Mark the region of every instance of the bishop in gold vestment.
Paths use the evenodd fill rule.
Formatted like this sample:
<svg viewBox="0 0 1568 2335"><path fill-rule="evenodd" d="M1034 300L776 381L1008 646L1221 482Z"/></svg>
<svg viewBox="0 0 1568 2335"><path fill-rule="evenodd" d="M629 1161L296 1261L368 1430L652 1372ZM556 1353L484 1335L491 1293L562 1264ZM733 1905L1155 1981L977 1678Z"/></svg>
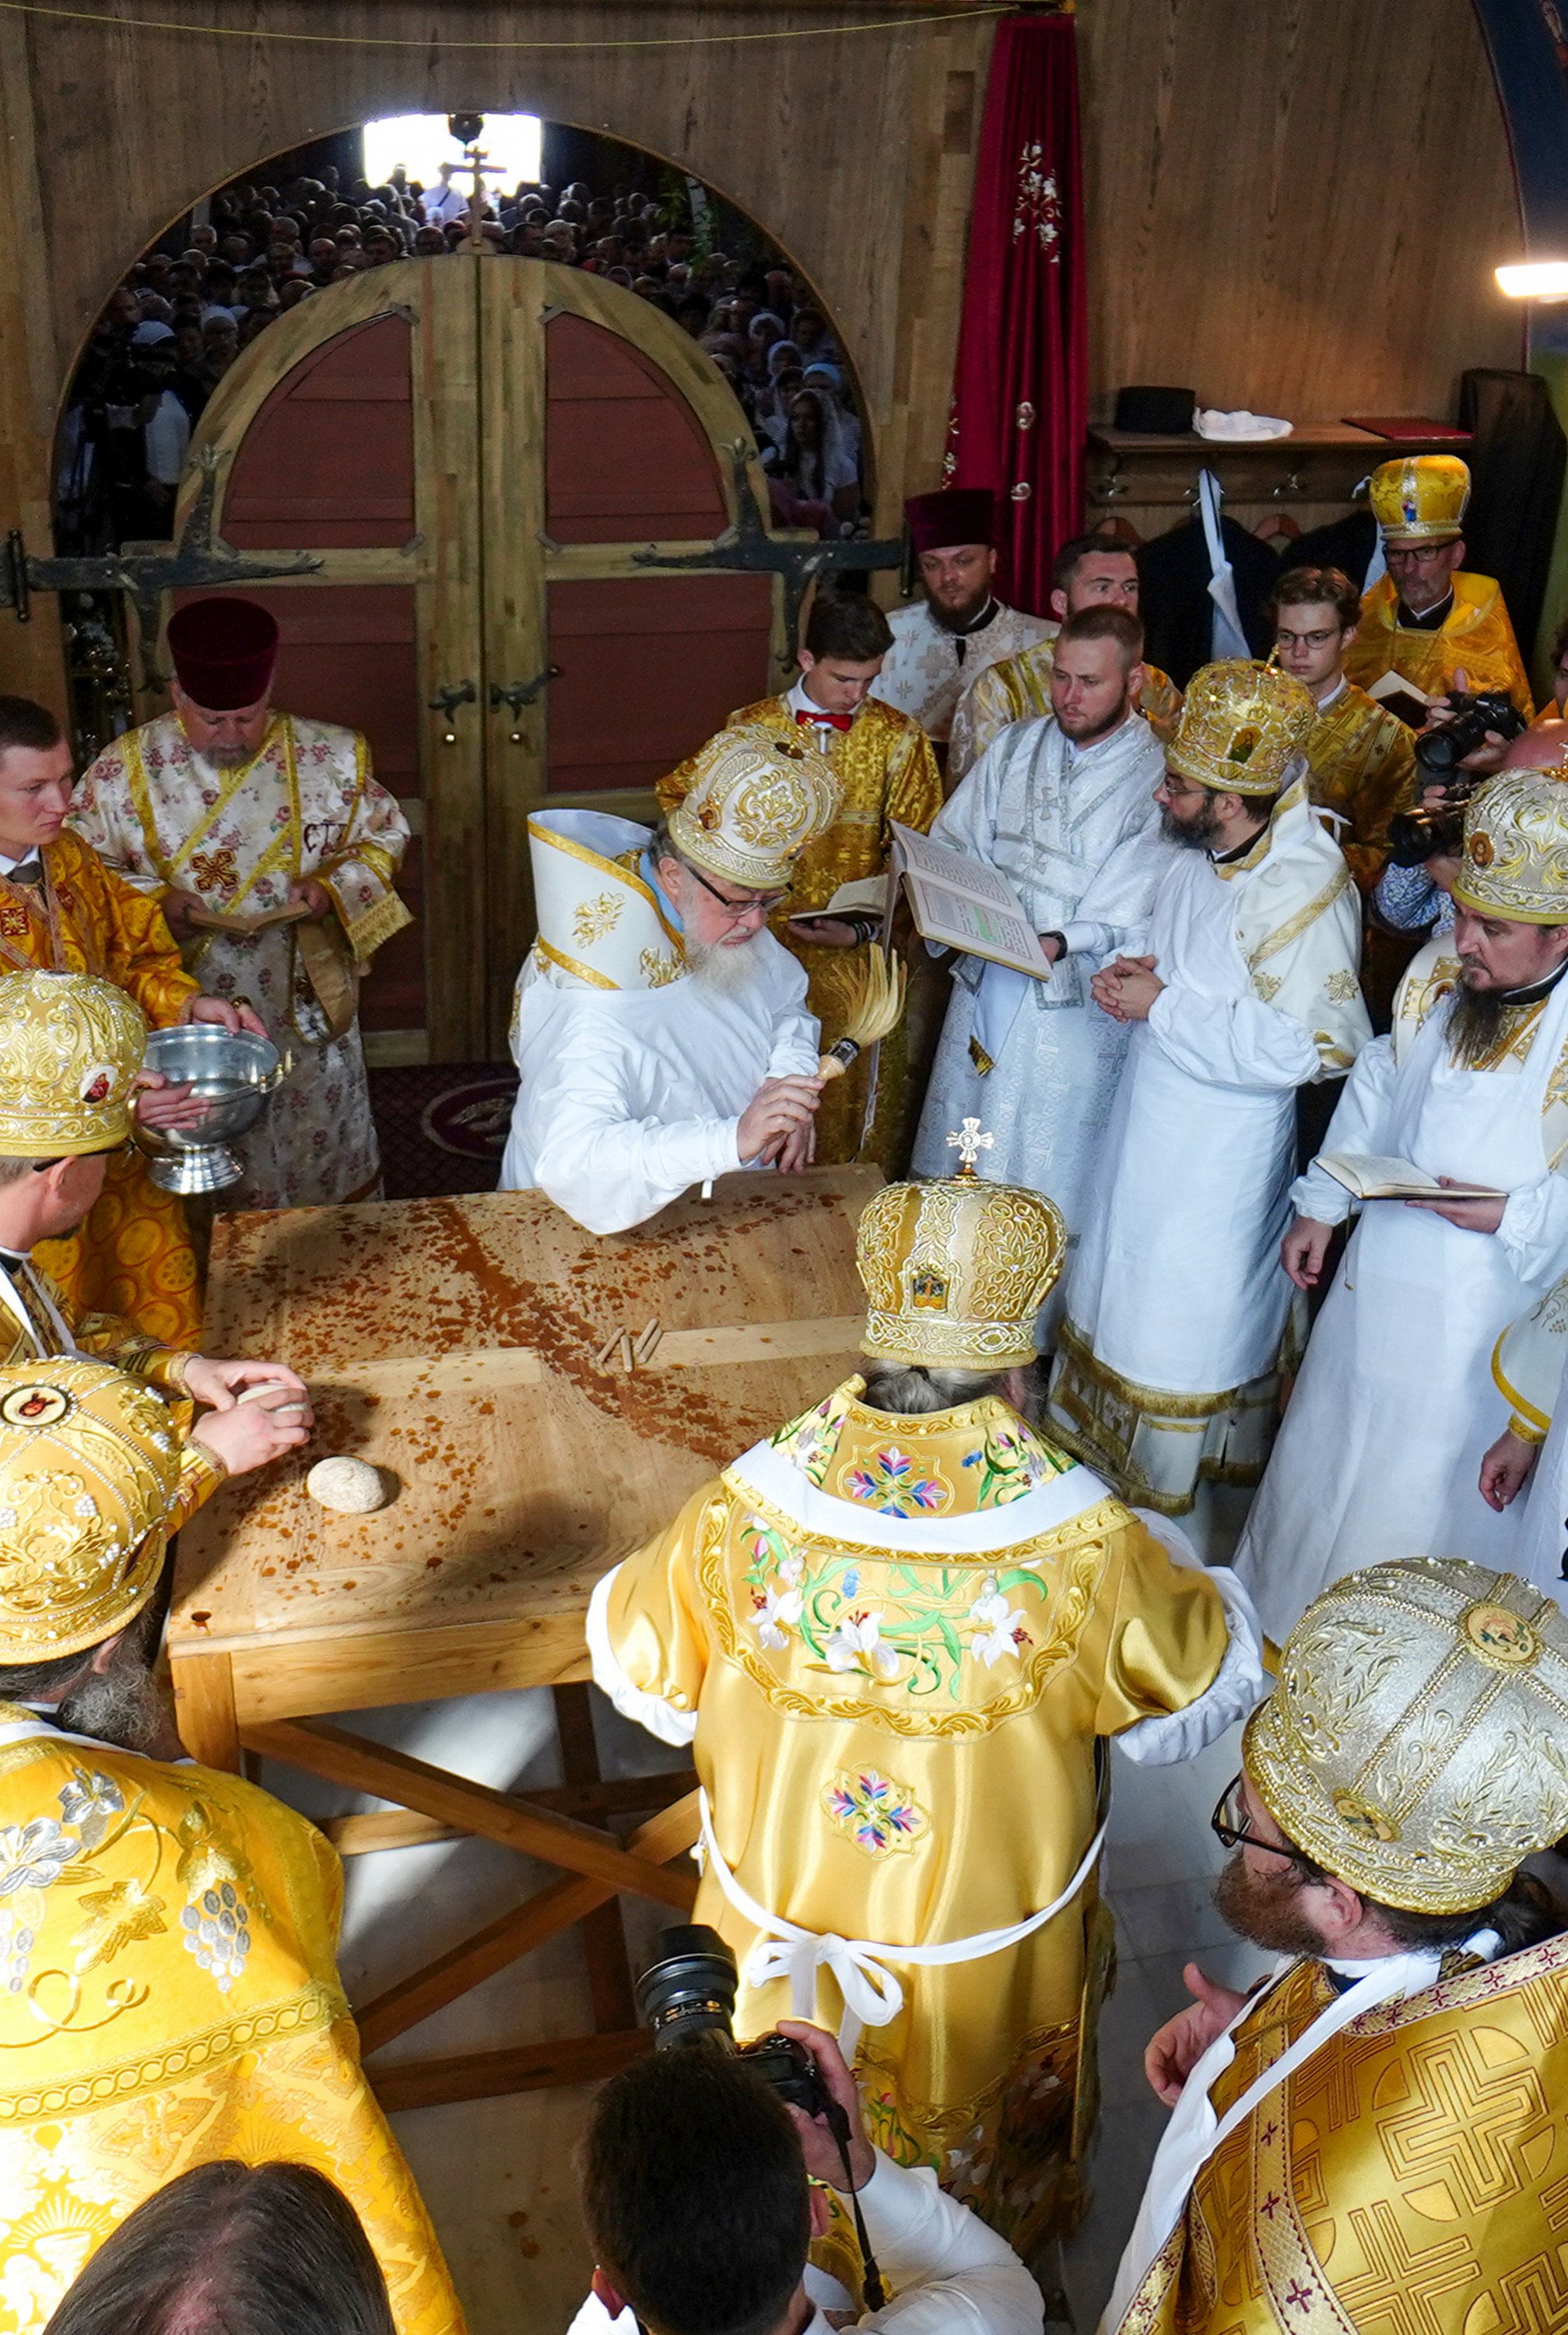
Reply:
<svg viewBox="0 0 1568 2335"><path fill-rule="evenodd" d="M876 2143L900 2163L928 2165L1023 2252L1074 2218L1081 2152L1094 2117L1093 2034L1110 1934L1093 1882L1106 1737L1154 1761L1187 1756L1251 1706L1262 1683L1249 1611L1227 1577L1172 1556L1096 1478L1043 1441L1017 1410L1036 1313L1066 1246L1060 1216L1041 1197L963 1174L953 1181L885 1187L864 1212L857 1236L873 1378L851 1378L697 1492L669 1528L599 1583L588 1623L595 1678L621 1710L668 1742L691 1745L704 1790L705 1865L695 1915L722 1931L740 1962L740 2029L755 2034L791 2013L859 2037L857 2063Z"/></svg>
<svg viewBox="0 0 1568 2335"><path fill-rule="evenodd" d="M1387 575L1364 596L1359 629L1346 650L1345 668L1351 680L1366 689L1391 671L1415 682L1428 696L1445 695L1457 687L1462 672L1466 691L1505 691L1526 720L1532 715L1534 700L1500 587L1493 578L1460 570L1453 575L1453 604L1439 628L1430 630L1399 623L1399 592Z"/></svg>
<svg viewBox="0 0 1568 2335"><path fill-rule="evenodd" d="M179 1457L164 1407L145 1389L104 1366L74 1358L0 1368L0 1500L13 1515L0 1558L0 2317L6 2335L34 2335L94 2247L154 2191L192 2166L218 2158L303 2161L337 2183L356 2208L385 2274L399 2335L446 2335L462 2325L439 2249L407 2168L366 2083L334 1958L342 1887L338 1858L314 1826L241 1778L92 1739L82 1722L96 1652L148 1695L146 1616L177 1511Z"/></svg>
<svg viewBox="0 0 1568 2335"><path fill-rule="evenodd" d="M728 726L756 725L795 740L804 730L842 788L842 803L831 827L800 853L789 896L773 919L774 930L808 972L808 1008L822 1024L825 1044L842 1033L837 982L849 958L847 952L805 940L789 925L789 916L824 907L840 887L882 875L888 866L892 819L926 832L943 805L942 785L928 737L908 715L870 696L843 728L822 720L799 683L787 694L766 698L732 713ZM908 1032L902 1024L880 1046L876 1114L867 1143L859 1143L866 1100L867 1057L825 1089L817 1116L816 1160L822 1165L860 1157L894 1168L906 1157L919 1098L909 1096ZM666 812L682 799L692 780L689 761L659 782L660 808Z"/></svg>
<svg viewBox="0 0 1568 2335"><path fill-rule="evenodd" d="M1525 1581L1456 1560L1405 1560L1345 1577L1308 1611L1285 1646L1277 1690L1245 1730L1245 1769L1214 1819L1236 1853L1219 1886L1222 1908L1245 1937L1283 1952L1273 1976L1248 1998L1215 1990L1156 2036L1148 2059L1174 2106L1100 2335L1550 2335L1568 2325L1563 2199L1568 2185L1568 1946L1562 1914L1520 1877L1521 1862L1568 1826L1563 1732L1568 1718L1568 1620Z"/></svg>
<svg viewBox="0 0 1568 2335"><path fill-rule="evenodd" d="M1344 667L1351 681L1369 689L1390 671L1412 682L1428 697L1447 695L1458 686L1471 693L1505 691L1527 722L1534 710L1528 683L1500 586L1493 578L1463 570L1462 522L1470 494L1470 471L1457 457L1423 454L1379 464L1370 481L1370 498L1389 569L1364 594L1359 626L1344 654Z"/></svg>
<svg viewBox="0 0 1568 2335"><path fill-rule="evenodd" d="M79 837L68 830L42 849L43 882L27 887L0 876L0 964L11 970L31 967L94 974L123 988L154 1030L185 1020L201 984L186 972L160 907L108 868ZM152 1184L143 1155L133 1151L111 1159L102 1197L77 1234L44 1246L38 1259L78 1313L106 1312L125 1316L142 1332L175 1347L198 1345L201 1305L197 1263L179 1198Z"/></svg>

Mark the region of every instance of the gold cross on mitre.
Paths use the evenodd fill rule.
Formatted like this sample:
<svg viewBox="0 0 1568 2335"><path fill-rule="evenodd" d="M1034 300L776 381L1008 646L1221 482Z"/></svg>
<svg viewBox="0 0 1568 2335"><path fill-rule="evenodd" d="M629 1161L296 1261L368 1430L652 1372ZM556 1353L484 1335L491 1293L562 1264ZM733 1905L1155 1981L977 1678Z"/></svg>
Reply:
<svg viewBox="0 0 1568 2335"><path fill-rule="evenodd" d="M976 1164L981 1151L994 1148L996 1138L992 1133L982 1131L980 1119L974 1116L962 1120L961 1131L949 1133L945 1139L948 1148L955 1148L959 1154L958 1177L973 1177L976 1172Z"/></svg>

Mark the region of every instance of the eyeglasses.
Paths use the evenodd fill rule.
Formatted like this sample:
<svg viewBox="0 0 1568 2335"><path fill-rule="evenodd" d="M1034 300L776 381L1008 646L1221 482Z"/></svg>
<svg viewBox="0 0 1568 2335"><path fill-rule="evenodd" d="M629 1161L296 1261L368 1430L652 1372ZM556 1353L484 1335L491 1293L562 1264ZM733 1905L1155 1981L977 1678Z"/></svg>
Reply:
<svg viewBox="0 0 1568 2335"><path fill-rule="evenodd" d="M1453 538L1444 542L1385 547L1385 563L1390 567L1401 565L1432 566L1445 560L1453 548Z"/></svg>
<svg viewBox="0 0 1568 2335"><path fill-rule="evenodd" d="M1314 650L1320 649L1340 635L1340 627L1297 633L1282 626L1277 626L1275 632L1276 644L1282 649L1294 645L1304 645Z"/></svg>
<svg viewBox="0 0 1568 2335"><path fill-rule="evenodd" d="M1298 1865L1311 1877L1316 1878L1319 1869L1314 1860L1295 1847L1265 1841L1249 1828L1247 1814L1242 1797L1244 1776L1238 1773L1219 1800L1211 1817L1211 1828L1224 1846L1230 1849L1253 1847L1285 1859Z"/></svg>
<svg viewBox="0 0 1568 2335"><path fill-rule="evenodd" d="M1168 802L1203 796L1207 790L1204 787L1180 780L1168 771L1154 790L1157 799L1162 799Z"/></svg>
<svg viewBox="0 0 1568 2335"><path fill-rule="evenodd" d="M706 892L737 921L754 913L760 913L765 917L791 896L791 886L770 893L756 894L741 902L727 897L695 867L688 863L689 871Z"/></svg>

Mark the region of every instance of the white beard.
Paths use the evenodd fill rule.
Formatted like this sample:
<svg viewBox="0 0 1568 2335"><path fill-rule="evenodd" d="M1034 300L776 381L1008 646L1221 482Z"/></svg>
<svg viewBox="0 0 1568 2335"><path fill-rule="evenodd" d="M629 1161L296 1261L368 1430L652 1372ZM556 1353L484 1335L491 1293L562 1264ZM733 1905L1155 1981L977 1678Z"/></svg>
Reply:
<svg viewBox="0 0 1568 2335"><path fill-rule="evenodd" d="M759 934L737 945L684 943L685 955L695 983L711 992L732 996L751 988L757 977Z"/></svg>

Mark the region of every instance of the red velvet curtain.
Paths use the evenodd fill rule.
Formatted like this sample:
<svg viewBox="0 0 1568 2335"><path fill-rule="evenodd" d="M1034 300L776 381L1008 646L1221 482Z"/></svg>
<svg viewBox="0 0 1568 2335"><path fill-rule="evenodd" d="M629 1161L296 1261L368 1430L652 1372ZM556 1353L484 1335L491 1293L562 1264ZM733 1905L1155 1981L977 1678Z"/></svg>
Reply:
<svg viewBox="0 0 1568 2335"><path fill-rule="evenodd" d="M946 469L948 484L992 488L999 500L999 584L1007 599L1032 614L1047 613L1053 552L1082 526L1083 451L1087 417L1085 291L1075 23L1070 14L1005 18L999 27L990 72L975 186Z"/></svg>

